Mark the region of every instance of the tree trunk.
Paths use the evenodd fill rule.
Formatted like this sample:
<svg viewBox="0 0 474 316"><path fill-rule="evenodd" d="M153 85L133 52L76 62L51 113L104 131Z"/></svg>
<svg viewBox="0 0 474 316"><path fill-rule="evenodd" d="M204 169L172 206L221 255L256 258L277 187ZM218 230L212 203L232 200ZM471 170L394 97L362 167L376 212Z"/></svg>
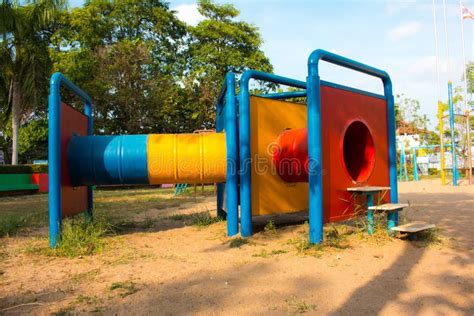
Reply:
<svg viewBox="0 0 474 316"><path fill-rule="evenodd" d="M18 142L19 136L20 114L20 105L21 99L19 83L14 81L12 85L13 92L12 93L12 165L18 165Z"/></svg>

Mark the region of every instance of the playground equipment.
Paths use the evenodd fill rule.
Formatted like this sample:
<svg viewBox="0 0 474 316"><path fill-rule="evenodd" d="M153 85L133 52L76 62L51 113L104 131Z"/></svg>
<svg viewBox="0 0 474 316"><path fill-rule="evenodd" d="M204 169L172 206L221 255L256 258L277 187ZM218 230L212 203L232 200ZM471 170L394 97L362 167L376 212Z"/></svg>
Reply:
<svg viewBox="0 0 474 316"><path fill-rule="evenodd" d="M443 154L444 156L444 151L445 150L441 151L441 146L439 145L420 145L422 146L411 147L412 152L413 172L413 180L415 181L419 181L418 166L417 168L418 162L417 163L418 150L421 149L438 149L438 147ZM445 159L440 154L440 168L444 175L445 169L445 162L444 164ZM456 170L454 176L453 174L453 178L456 182L460 178L459 173L457 169L453 169L451 170ZM452 147L449 145L444 145L444 149Z"/></svg>
<svg viewBox="0 0 474 316"><path fill-rule="evenodd" d="M445 151L441 151L441 145L420 145L418 146L413 146L408 149L411 151L411 163L413 166L413 181L419 181L418 162L418 151L421 149L439 149L443 156ZM409 181L407 167L407 163L405 146L403 142L399 142L400 157L399 164L399 173L398 177L399 181ZM453 183L457 183L460 179L459 168L456 168L457 164L450 163L454 167L446 168L445 161L446 159L440 155L440 172L445 175L445 171L451 169L451 172L454 172L453 177ZM451 150L451 145L446 143L443 147Z"/></svg>
<svg viewBox="0 0 474 316"><path fill-rule="evenodd" d="M59 73L52 75L49 102L50 243L53 248L59 240L62 218L86 211L92 217L93 201L92 185L108 184L217 183L217 214L227 220L227 232L230 237L239 232L239 205L240 209L240 234L244 237L252 235L252 216L309 211L309 241L317 244L323 240L323 223L344 220L355 215L356 203L348 189L355 187L384 187L391 192L382 202L391 202L392 207L385 207L388 214L388 230L397 225L399 212L404 206L398 203L397 185L394 105L391 80L386 72L323 50L315 50L308 58L308 76L306 82L248 69L240 78L238 95L236 92L236 82L234 73L227 74L217 101L216 133L196 134L168 134L101 136L92 136L92 103L89 96ZM384 96L320 80L319 74L320 60L382 79ZM302 89L298 91L251 96L249 86L252 79ZM85 103L84 114L61 102L60 86L70 90ZM286 100L307 97L307 104L292 103Z"/></svg>

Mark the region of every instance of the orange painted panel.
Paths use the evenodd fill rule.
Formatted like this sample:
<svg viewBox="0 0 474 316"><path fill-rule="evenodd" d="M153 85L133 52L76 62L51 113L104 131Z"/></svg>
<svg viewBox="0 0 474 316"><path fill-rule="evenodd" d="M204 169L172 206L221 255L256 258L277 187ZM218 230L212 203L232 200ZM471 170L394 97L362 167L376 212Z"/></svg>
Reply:
<svg viewBox="0 0 474 316"><path fill-rule="evenodd" d="M389 186L389 167L388 158L386 101L379 98L327 86L321 86L321 107L323 164L323 194L324 222L337 222L351 217L361 209L356 206L365 202L365 198L355 199L346 188L357 186ZM250 108L252 170L251 169L252 189L252 215L287 213L308 210L308 186L306 182L285 182L278 174L278 169L273 161L271 148L278 142L278 137L287 129L295 130L307 128L307 116L306 105L255 97L251 97ZM371 172L363 169L364 175L356 178L364 181L356 182L351 178L344 161L344 136L350 124L359 121L367 128L371 138L369 149L370 162L360 161L370 166ZM350 143L367 136L365 128L354 128L355 136L348 138ZM359 158L353 152L349 151L348 157ZM361 146L353 146L354 151L356 152ZM388 193L383 200L388 202ZM349 168L353 174L355 169ZM347 166L354 167L350 162ZM376 203L379 197L375 197Z"/></svg>
<svg viewBox="0 0 474 316"><path fill-rule="evenodd" d="M349 187L360 186L389 186L389 172L387 130L387 118L386 101L382 99L353 92L326 86L321 86L321 100L322 105L321 112L323 155L323 188L324 222L334 222L349 218L354 215L355 206L353 196L345 190ZM375 160L372 172L365 181L357 183L351 177L344 164L343 144L345 132L349 125L355 121L359 121L365 124L372 137L375 149ZM384 201L388 201L388 193ZM362 203L361 199L356 203ZM377 203L378 196L375 200Z"/></svg>
<svg viewBox="0 0 474 316"><path fill-rule="evenodd" d="M251 172L252 210L252 215L261 215L296 212L302 211L308 209L308 184L303 182L297 183L290 183L286 182L279 176L273 163L272 152L275 148L278 136L284 131L288 129L296 129L306 127L306 107L305 105L253 96L250 99L250 121L251 133L250 138L252 167Z"/></svg>

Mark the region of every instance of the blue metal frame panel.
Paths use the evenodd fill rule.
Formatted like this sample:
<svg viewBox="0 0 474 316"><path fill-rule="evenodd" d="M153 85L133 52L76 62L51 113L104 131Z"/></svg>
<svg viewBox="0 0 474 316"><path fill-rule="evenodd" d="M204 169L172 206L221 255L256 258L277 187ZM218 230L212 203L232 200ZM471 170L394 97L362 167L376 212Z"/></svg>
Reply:
<svg viewBox="0 0 474 316"><path fill-rule="evenodd" d="M61 86L66 88L75 94L84 104L84 113L87 118L88 124L87 130L89 135L92 135L93 128L92 107L92 102L90 97L82 90L71 82L59 72L55 72L50 79L50 93L48 101L49 119L48 126L49 130L48 141L48 157L49 163L48 167L49 187L49 222L50 246L54 248L59 240L62 226L61 193L61 155L60 134L61 128L60 124L61 112L61 99L60 90ZM87 214L92 219L93 197L92 186L88 186L87 190L88 200L88 205Z"/></svg>
<svg viewBox="0 0 474 316"><path fill-rule="evenodd" d="M226 171L227 169L225 187L223 183L217 184L217 210L218 216L227 219L227 228L228 236L233 236L237 234L239 230L238 223L238 173L239 167L237 141L237 115L235 89L236 88L235 75L231 72L227 72L221 91L218 97L216 121L216 131L219 132L225 131L226 135L226 148L227 154ZM223 212L224 194L225 189L227 193L227 213Z"/></svg>
<svg viewBox="0 0 474 316"><path fill-rule="evenodd" d="M249 70L244 73L240 79L240 91L238 96L239 104L239 136L240 158L240 191L241 209L241 236L246 237L250 236L252 233L251 186L251 173L250 138L250 100L249 83L251 79L259 80L304 89L306 88L306 83L302 81L262 72L254 70Z"/></svg>
<svg viewBox="0 0 474 316"><path fill-rule="evenodd" d="M321 82L319 74L319 62L322 60L343 67L373 76L381 79L384 86L384 94L387 101L388 139L389 154L390 194L391 203L398 203L398 194L396 168L395 114L391 80L388 74L384 71L329 52L324 50L319 49L312 52L308 59L307 95L308 125L309 192L309 209L310 243L320 243L323 239L323 213L322 160L321 121L321 95L320 90ZM398 220L398 212L389 213L388 223L389 229L397 224Z"/></svg>

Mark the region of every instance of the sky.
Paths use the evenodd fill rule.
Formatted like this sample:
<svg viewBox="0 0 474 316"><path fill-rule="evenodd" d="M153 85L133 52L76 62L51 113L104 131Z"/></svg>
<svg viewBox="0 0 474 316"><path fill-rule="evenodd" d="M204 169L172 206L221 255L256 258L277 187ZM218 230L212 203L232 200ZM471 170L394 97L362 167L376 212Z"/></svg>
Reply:
<svg viewBox="0 0 474 316"><path fill-rule="evenodd" d="M262 49L269 58L277 74L305 81L307 73L307 60L310 53L319 47L387 71L393 80L394 94L402 94L421 101L421 111L429 117L432 128L437 122L436 115L437 109L436 102L438 93L442 100L447 100L447 81L452 80L454 86L463 84L462 80L463 68L460 9L458 0L446 0L446 10L448 37L448 45L446 45L442 0L435 0L436 6L439 52L440 85L437 89L436 60L432 4L432 0L407 0L393 1L371 0L334 0L330 1L304 0L216 0L217 3L232 3L241 13L238 19L251 23L258 27L264 42ZM357 73L326 63L321 63L321 79L334 82L377 93L383 94L382 84L378 79ZM197 24L202 18L198 12L195 0L169 1L171 9L175 10L180 19L192 25ZM474 20L464 20L465 44L466 60L474 60ZM464 5L474 11L474 0L463 0ZM73 0L70 5L77 6L82 5L83 1ZM447 46L449 50L449 63L447 56Z"/></svg>

